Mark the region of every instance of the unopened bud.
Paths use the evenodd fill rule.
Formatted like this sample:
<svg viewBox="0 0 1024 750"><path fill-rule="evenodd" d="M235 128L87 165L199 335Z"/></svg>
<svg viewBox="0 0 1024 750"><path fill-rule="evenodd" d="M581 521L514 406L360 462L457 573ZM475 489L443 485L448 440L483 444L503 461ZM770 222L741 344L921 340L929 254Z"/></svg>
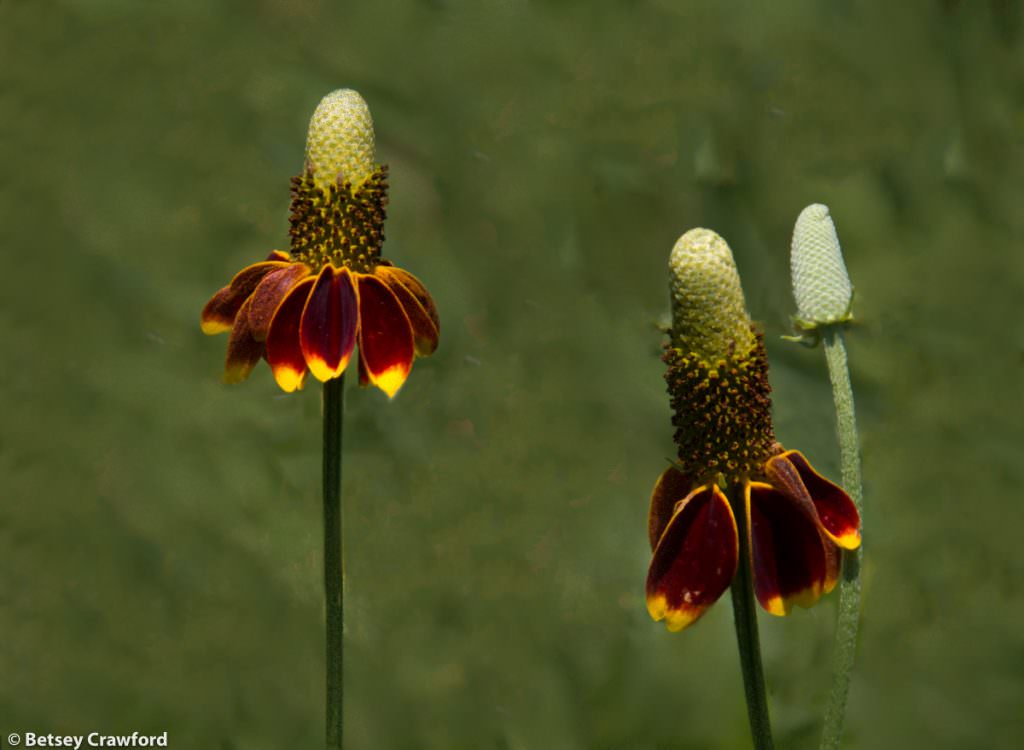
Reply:
<svg viewBox="0 0 1024 750"><path fill-rule="evenodd" d="M793 292L797 307L797 314L794 320L795 325L802 330L812 330L820 326L846 322L852 318L851 306L853 289L843 259L837 234L828 207L822 204L812 204L801 211L794 228L791 249L791 269Z"/></svg>

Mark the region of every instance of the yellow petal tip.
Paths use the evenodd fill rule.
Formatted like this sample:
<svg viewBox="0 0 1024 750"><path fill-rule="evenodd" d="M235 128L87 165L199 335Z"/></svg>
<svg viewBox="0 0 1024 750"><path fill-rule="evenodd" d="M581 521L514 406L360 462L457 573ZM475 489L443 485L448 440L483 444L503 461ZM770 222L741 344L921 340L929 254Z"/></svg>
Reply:
<svg viewBox="0 0 1024 750"><path fill-rule="evenodd" d="M382 390L387 395L389 399L393 399L406 380L408 375L408 371L401 367L394 367L385 371L378 376L372 379L373 384Z"/></svg>
<svg viewBox="0 0 1024 750"><path fill-rule="evenodd" d="M203 320L201 323L201 331L207 335L213 335L223 333L231 330L233 324L224 322L217 320Z"/></svg>
<svg viewBox="0 0 1024 750"><path fill-rule="evenodd" d="M246 380L252 372L253 366L238 366L225 369L222 380L226 384L232 385L240 383Z"/></svg>
<svg viewBox="0 0 1024 750"><path fill-rule="evenodd" d="M307 357L306 362L309 370L318 381L325 382L341 375L347 367L349 357L344 358L339 364L338 368L331 368L321 359L314 357Z"/></svg>
<svg viewBox="0 0 1024 750"><path fill-rule="evenodd" d="M280 389L287 393L291 393L302 389L305 377L305 371L297 372L289 368L280 368L274 371L275 380Z"/></svg>
<svg viewBox="0 0 1024 750"><path fill-rule="evenodd" d="M836 545L845 550L855 550L859 548L861 544L861 536L858 531L854 531L832 539Z"/></svg>
<svg viewBox="0 0 1024 750"><path fill-rule="evenodd" d="M686 609L671 609L668 605L666 597L661 594L647 598L647 609L653 620L657 622L664 620L666 629L671 632L679 632L698 619L700 612Z"/></svg>
<svg viewBox="0 0 1024 750"><path fill-rule="evenodd" d="M648 611L652 619L657 622L665 618L668 609L665 597L661 595L658 595L653 597L649 597L646 602Z"/></svg>

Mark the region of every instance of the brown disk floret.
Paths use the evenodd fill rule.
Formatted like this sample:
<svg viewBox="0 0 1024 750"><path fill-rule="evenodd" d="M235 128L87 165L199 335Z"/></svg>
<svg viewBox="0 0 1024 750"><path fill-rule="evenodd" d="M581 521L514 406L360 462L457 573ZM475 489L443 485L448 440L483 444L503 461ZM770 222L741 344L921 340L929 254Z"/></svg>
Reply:
<svg viewBox="0 0 1024 750"><path fill-rule="evenodd" d="M673 424L676 428L674 439L678 447L679 469L697 484L712 481L720 474L729 482L738 483L748 476L758 473L766 460L778 450L771 421L771 405L767 358L762 334L754 331L756 341L753 348L743 355L708 363L692 353L667 345L662 360L669 366L665 376L674 411Z"/></svg>
<svg viewBox="0 0 1024 750"><path fill-rule="evenodd" d="M354 192L349 183L340 181L323 189L316 186L312 174L308 171L291 179L291 199L290 230L292 254L295 259L307 262L315 271L329 261L339 268L345 266L355 271L369 273L378 264L384 237L383 227L387 202L387 165L381 165Z"/></svg>

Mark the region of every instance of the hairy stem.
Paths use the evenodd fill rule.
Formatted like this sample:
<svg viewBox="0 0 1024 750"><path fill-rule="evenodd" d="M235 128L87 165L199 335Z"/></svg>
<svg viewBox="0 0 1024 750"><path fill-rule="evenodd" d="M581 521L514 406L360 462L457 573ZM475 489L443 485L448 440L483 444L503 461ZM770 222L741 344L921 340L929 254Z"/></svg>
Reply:
<svg viewBox="0 0 1024 750"><path fill-rule="evenodd" d="M833 662L833 678L820 747L824 750L833 750L840 747L851 676L855 658L860 611L861 588L860 575L862 548L843 552L843 569L839 587L839 602ZM843 331L838 324L823 329L822 337L836 409L838 438L840 446L843 484L862 516L862 485L859 441Z"/></svg>

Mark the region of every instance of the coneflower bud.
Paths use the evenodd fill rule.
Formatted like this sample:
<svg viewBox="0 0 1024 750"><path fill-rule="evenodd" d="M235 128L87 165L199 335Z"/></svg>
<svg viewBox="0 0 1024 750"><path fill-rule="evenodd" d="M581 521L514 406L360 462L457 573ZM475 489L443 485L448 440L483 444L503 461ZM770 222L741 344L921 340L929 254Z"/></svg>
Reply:
<svg viewBox="0 0 1024 750"><path fill-rule="evenodd" d="M359 93L351 89L339 89L322 98L310 121L306 146L306 159L316 187L324 189L339 182L349 182L354 193L376 169L375 158L373 121L366 102Z"/></svg>
<svg viewBox="0 0 1024 750"><path fill-rule="evenodd" d="M820 326L846 322L852 318L851 306L853 289L843 259L837 234L828 207L822 204L811 204L801 212L794 227L791 249L791 269L793 292L797 307L794 325L801 330L810 331Z"/></svg>
<svg viewBox="0 0 1024 750"><path fill-rule="evenodd" d="M723 238L711 230L696 227L680 237L670 255L670 286L672 306L672 345L686 354L693 352L712 366L720 359L747 355L755 343L736 266L730 248Z"/></svg>

